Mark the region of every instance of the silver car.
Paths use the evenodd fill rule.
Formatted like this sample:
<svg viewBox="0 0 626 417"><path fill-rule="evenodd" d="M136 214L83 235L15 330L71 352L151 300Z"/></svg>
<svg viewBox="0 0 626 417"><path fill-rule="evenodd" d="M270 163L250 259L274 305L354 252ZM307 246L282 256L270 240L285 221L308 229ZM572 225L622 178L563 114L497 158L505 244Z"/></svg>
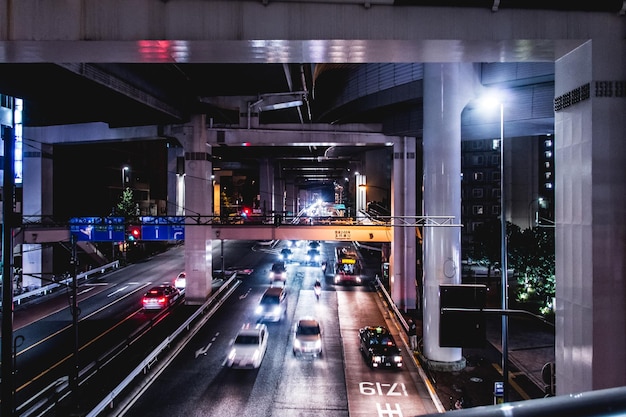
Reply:
<svg viewBox="0 0 626 417"><path fill-rule="evenodd" d="M294 356L307 356L318 357L322 355L322 340L321 335L322 333L320 324L316 319L308 317L300 319L296 324L294 329L293 348L293 352Z"/></svg>

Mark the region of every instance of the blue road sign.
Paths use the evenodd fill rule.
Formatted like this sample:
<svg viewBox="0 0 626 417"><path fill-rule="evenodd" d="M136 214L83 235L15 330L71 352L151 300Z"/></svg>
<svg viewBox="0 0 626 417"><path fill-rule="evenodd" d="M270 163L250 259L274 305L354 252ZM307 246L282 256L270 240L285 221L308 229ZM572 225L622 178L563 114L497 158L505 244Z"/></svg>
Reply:
<svg viewBox="0 0 626 417"><path fill-rule="evenodd" d="M142 240L184 240L184 217L153 217L148 216L140 218L142 227Z"/></svg>
<svg viewBox="0 0 626 417"><path fill-rule="evenodd" d="M125 238L124 217L78 217L70 219L70 231L75 237L77 241L112 242L123 241Z"/></svg>

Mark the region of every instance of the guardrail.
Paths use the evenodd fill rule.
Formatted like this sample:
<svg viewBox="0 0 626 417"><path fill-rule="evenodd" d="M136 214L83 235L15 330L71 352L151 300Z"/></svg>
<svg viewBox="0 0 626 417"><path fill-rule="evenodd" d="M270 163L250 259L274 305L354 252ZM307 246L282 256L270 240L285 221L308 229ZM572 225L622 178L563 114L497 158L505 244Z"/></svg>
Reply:
<svg viewBox="0 0 626 417"><path fill-rule="evenodd" d="M131 405L146 387L154 380L185 345L217 310L242 282L236 278L238 273L234 272L203 305L198 308L186 321L160 343L114 388L91 410L85 413L85 417L96 417L106 410L112 410L117 400L120 408ZM19 417L44 416L72 393L68 378L64 377L50 384L16 409ZM154 323L150 322L113 348L97 359L88 364L79 371L79 384L84 384L115 357L140 337ZM136 378L143 374L145 378L137 384ZM132 382L133 390L127 393ZM176 343L176 349L172 348Z"/></svg>
<svg viewBox="0 0 626 417"><path fill-rule="evenodd" d="M188 342L212 316L242 282L236 278L237 274L233 273L231 277L199 308L177 329L165 339L134 368L124 380L109 393L96 407L86 414L86 417L96 417L105 410L114 408L115 401L121 397L118 408L130 407L136 399L158 376ZM122 395L132 382L136 385L130 394ZM179 340L175 349L171 349L172 344L185 332L185 337ZM161 361L157 358L167 350L171 350ZM138 385L135 380L141 374L146 375Z"/></svg>
<svg viewBox="0 0 626 417"><path fill-rule="evenodd" d="M22 300L34 297L45 295L52 292L59 287L63 287L65 288L70 286L73 278L66 275L58 281L12 297L14 301L18 306ZM92 275L103 274L111 270L119 269L119 261L115 261L76 275L77 281L78 281L90 278Z"/></svg>
<svg viewBox="0 0 626 417"><path fill-rule="evenodd" d="M460 410L450 411L449 415L457 417L551 417L556 416L579 417L613 417L626 415L626 386L552 397L505 403L497 405L475 407ZM440 414L427 414L422 417L433 417L440 416Z"/></svg>

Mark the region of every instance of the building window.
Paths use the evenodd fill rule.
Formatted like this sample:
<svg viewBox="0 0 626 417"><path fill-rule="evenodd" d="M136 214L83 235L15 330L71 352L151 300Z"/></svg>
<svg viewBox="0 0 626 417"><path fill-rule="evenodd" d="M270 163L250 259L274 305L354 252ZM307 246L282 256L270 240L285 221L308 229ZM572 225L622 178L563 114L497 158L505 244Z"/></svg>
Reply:
<svg viewBox="0 0 626 417"><path fill-rule="evenodd" d="M472 191L472 197L475 198L482 198L483 196L483 189L481 188L473 188Z"/></svg>
<svg viewBox="0 0 626 417"><path fill-rule="evenodd" d="M474 205L473 208L473 214L476 215L482 215L484 210L483 206L481 205Z"/></svg>
<svg viewBox="0 0 626 417"><path fill-rule="evenodd" d="M498 150L500 145L500 139L493 139L492 142L492 150Z"/></svg>
<svg viewBox="0 0 626 417"><path fill-rule="evenodd" d="M496 205L492 206L491 214L495 215L499 215L500 213L500 207L499 205Z"/></svg>
<svg viewBox="0 0 626 417"><path fill-rule="evenodd" d="M499 188L496 188L492 189L492 198L497 199L499 199L501 194L501 190Z"/></svg>
<svg viewBox="0 0 626 417"><path fill-rule="evenodd" d="M545 161L547 162L544 162L544 166L546 169L550 169L551 167L551 163L549 161Z"/></svg>
<svg viewBox="0 0 626 417"><path fill-rule="evenodd" d="M474 177L474 181L478 181L482 182L484 178L483 172L474 172L473 177Z"/></svg>
<svg viewBox="0 0 626 417"><path fill-rule="evenodd" d="M553 188L553 184L549 182L547 183L545 183L545 188L547 189L551 189Z"/></svg>
<svg viewBox="0 0 626 417"><path fill-rule="evenodd" d="M472 164L475 166L482 166L484 163L484 157L481 155L476 155L472 156Z"/></svg>
<svg viewBox="0 0 626 417"><path fill-rule="evenodd" d="M471 231L473 232L477 231L475 230L482 225L483 225L483 222L472 222L471 225Z"/></svg>
<svg viewBox="0 0 626 417"><path fill-rule="evenodd" d="M492 174L492 181L500 181L501 177L501 173L498 171L493 171Z"/></svg>
<svg viewBox="0 0 626 417"><path fill-rule="evenodd" d="M471 149L474 150L479 150L483 148L482 143L482 141L478 140L473 140L475 141L471 141Z"/></svg>
<svg viewBox="0 0 626 417"><path fill-rule="evenodd" d="M499 166L500 162L500 155L492 155L491 158L491 164L494 166Z"/></svg>

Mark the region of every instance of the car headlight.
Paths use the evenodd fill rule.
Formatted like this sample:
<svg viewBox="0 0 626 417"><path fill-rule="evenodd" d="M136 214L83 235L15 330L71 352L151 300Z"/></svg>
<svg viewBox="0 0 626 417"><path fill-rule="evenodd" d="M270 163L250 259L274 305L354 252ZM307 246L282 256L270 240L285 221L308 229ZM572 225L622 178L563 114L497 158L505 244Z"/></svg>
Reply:
<svg viewBox="0 0 626 417"><path fill-rule="evenodd" d="M276 307L275 306L273 310L274 314L279 314L281 311L281 307L279 306Z"/></svg>
<svg viewBox="0 0 626 417"><path fill-rule="evenodd" d="M393 360L395 361L393 362L400 363L402 362L402 357L400 356L394 356Z"/></svg>
<svg viewBox="0 0 626 417"><path fill-rule="evenodd" d="M261 314L263 311L263 307L261 306L257 306L255 310L256 315L257 314Z"/></svg>
<svg viewBox="0 0 626 417"><path fill-rule="evenodd" d="M382 360L383 359L379 356L373 356L372 358L372 362L376 363L380 363Z"/></svg>
<svg viewBox="0 0 626 417"><path fill-rule="evenodd" d="M233 360L235 359L236 355L236 350L234 347L230 352L228 356L228 359L232 361Z"/></svg>
<svg viewBox="0 0 626 417"><path fill-rule="evenodd" d="M294 348L296 349L300 349L301 347L301 343L299 339L294 339Z"/></svg>
<svg viewBox="0 0 626 417"><path fill-rule="evenodd" d="M252 359L254 361L255 361L259 358L260 354L260 350L258 349L256 349L253 354Z"/></svg>
<svg viewBox="0 0 626 417"><path fill-rule="evenodd" d="M317 340L316 340L315 344L315 348L317 349L321 349L321 340L319 339Z"/></svg>

